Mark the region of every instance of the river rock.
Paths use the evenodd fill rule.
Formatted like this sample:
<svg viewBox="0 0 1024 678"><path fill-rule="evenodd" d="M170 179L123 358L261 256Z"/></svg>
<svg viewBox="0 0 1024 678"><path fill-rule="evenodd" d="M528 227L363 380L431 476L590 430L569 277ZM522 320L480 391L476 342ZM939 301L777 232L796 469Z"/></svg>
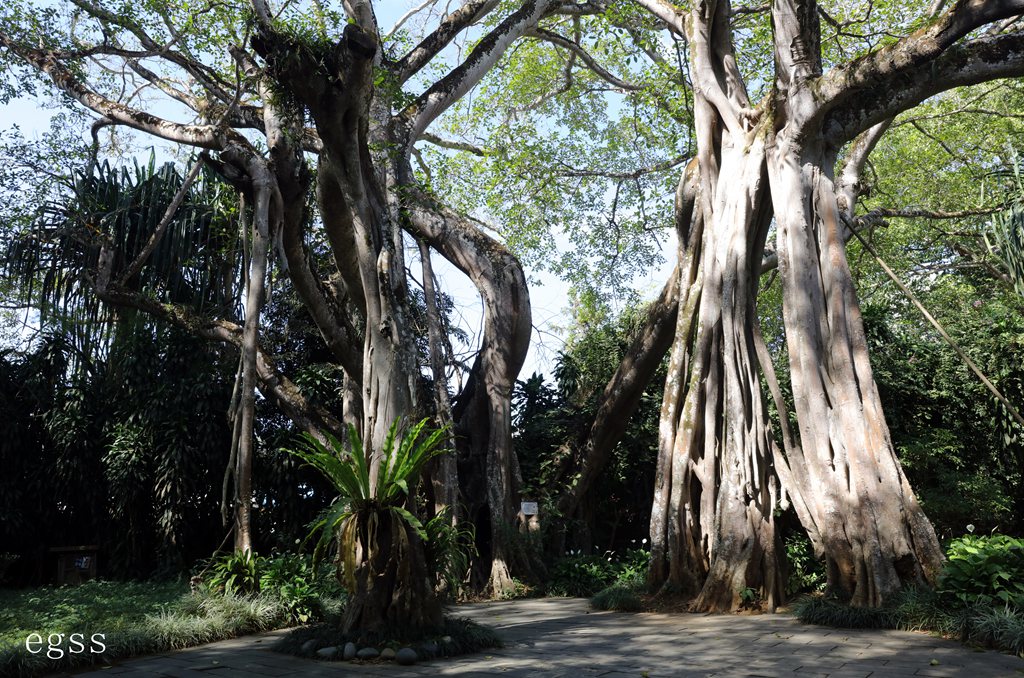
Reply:
<svg viewBox="0 0 1024 678"><path fill-rule="evenodd" d="M374 659L380 656L380 652L376 648L370 647L359 649L355 656L359 659Z"/></svg>
<svg viewBox="0 0 1024 678"><path fill-rule="evenodd" d="M386 660L394 660L396 656L396 651L392 648L389 647L382 650L380 654L380 658Z"/></svg>
<svg viewBox="0 0 1024 678"><path fill-rule="evenodd" d="M316 652L317 656L323 659L334 659L339 653L339 648L335 646L322 648Z"/></svg>
<svg viewBox="0 0 1024 678"><path fill-rule="evenodd" d="M413 665L418 659L418 655L412 648L406 647L398 650L396 654L396 660L399 665Z"/></svg>
<svg viewBox="0 0 1024 678"><path fill-rule="evenodd" d="M354 642L347 642L344 647L343 652L343 658L346 660L351 660L356 658L358 648Z"/></svg>

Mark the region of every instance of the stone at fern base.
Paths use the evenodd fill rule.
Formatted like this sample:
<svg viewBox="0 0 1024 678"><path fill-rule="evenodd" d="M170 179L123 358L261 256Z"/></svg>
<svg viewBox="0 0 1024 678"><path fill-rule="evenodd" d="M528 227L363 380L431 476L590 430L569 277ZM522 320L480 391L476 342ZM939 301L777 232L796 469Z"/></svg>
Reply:
<svg viewBox="0 0 1024 678"><path fill-rule="evenodd" d="M386 660L394 660L396 657L396 651L392 648L388 647L381 651L380 658Z"/></svg>
<svg viewBox="0 0 1024 678"><path fill-rule="evenodd" d="M344 647L343 652L343 660L351 660L355 658L358 650L357 646L352 642L347 642Z"/></svg>
<svg viewBox="0 0 1024 678"><path fill-rule="evenodd" d="M396 660L399 665L410 665L415 664L418 659L417 653L411 648L406 647L400 649L396 654Z"/></svg>
<svg viewBox="0 0 1024 678"><path fill-rule="evenodd" d="M357 659L374 659L380 656L380 652L375 648L368 647L360 649L356 654Z"/></svg>
<svg viewBox="0 0 1024 678"><path fill-rule="evenodd" d="M317 651L317 657L324 659L332 659L336 657L339 652L339 648L333 646L329 647L323 648Z"/></svg>

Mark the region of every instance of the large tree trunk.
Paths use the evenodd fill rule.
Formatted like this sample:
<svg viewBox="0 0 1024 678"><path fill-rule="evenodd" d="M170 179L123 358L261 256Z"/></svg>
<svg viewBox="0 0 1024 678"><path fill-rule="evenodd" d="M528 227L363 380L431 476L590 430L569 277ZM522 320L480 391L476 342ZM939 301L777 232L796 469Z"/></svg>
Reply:
<svg viewBox="0 0 1024 678"><path fill-rule="evenodd" d="M773 467L773 441L759 381L760 367L755 342L756 313L755 303L763 246L771 213L767 198L762 132L757 130L723 135L716 153L701 156L702 187L698 205L701 229L682 256L689 277L684 283L676 335L663 402L658 471L652 527L652 563L650 585L696 597L693 607L700 610L726 610L739 608L748 589L755 591L770 609L782 601L783 592L773 515L780 498ZM694 269L693 259L700 254L700 269Z"/></svg>
<svg viewBox="0 0 1024 678"><path fill-rule="evenodd" d="M679 245L679 263L675 272L680 276L678 309L673 343L670 351L659 426L659 449L655 480L650 531L651 541L651 561L648 576L648 586L693 596L698 591L708 567L697 541L701 534L693 500L699 501L700 484L693 475L701 460L690 463L682 447L684 439L693 438L697 429L695 402L684 418L682 408L688 394L696 391L689 375L698 373L693 368L691 347L701 295L702 279L701 247L704 227L703 211L694 209L698 190L699 166L693 161L683 173L676 196L676 221Z"/></svg>
<svg viewBox="0 0 1024 678"><path fill-rule="evenodd" d="M360 517L351 527L355 535L355 548L361 561L356 570L356 593L347 605L343 625L345 632L365 634L386 634L392 637L407 632L430 632L440 630L442 623L442 608L436 601L433 579L428 575L423 544L415 532L407 523L392 512L381 511Z"/></svg>
<svg viewBox="0 0 1024 678"><path fill-rule="evenodd" d="M844 234L834 180L836 148L825 140L821 125L821 93L806 84L822 74L818 12L794 0L780 0L772 6L775 43L777 104L768 168L777 223L777 248L783 288L783 313L794 399L800 435L802 463L794 466L794 495L799 492L826 559L829 586L833 593L857 606L876 606L905 585L935 582L943 557L934 531L918 504L893 448L869 361L863 324L846 256ZM855 143L850 155L869 152L874 141L859 149ZM936 47L935 41L922 43L926 52ZM852 213L853 204L843 206Z"/></svg>
<svg viewBox="0 0 1024 678"><path fill-rule="evenodd" d="M490 536L490 567L488 585L493 595L501 596L514 591L513 571L528 577L532 568L523 551L515 546L517 530L518 466L511 437L511 398L513 386L526 357L531 330L531 308L527 283L521 264L504 246L488 237L461 215L436 204L413 184L411 169L406 167L405 191L414 199L407 212L412 227L471 279L481 294L484 309L482 345L455 413L458 431L468 445L467 453L483 482L482 492L488 517ZM464 478L469 484L468 490L475 484L471 478Z"/></svg>
<svg viewBox="0 0 1024 678"><path fill-rule="evenodd" d="M389 429L395 421L407 421L417 413L416 397L419 374L409 317L407 285L390 154L371 150L390 146L391 125L369 124L383 104L375 103L373 80L380 56L373 33L349 23L329 64L317 61L265 22L253 42L278 82L286 82L296 97L306 105L321 133L322 144L317 175L317 194L323 221L340 273L335 282L358 317L352 326L362 324L361 360L348 357L352 341L336 304L332 304L324 286L308 274L297 233L288 233L286 253L297 270L293 276L316 321L348 372L346 382L361 387L360 398L347 397L353 406L346 416L360 415L358 425L369 465L371 487L380 473ZM404 522L378 510L376 519L360 520L353 526L355 551L348 560L355 583L346 611L346 631L381 631L397 623L421 630L438 628L442 613L427 567L423 544ZM299 133L288 135L267 134L280 145L299 143ZM282 167L284 174L301 177L303 172ZM294 152L274 155L279 164Z"/></svg>
<svg viewBox="0 0 1024 678"><path fill-rule="evenodd" d="M428 338L436 418L439 425L448 429L446 452L432 463L429 475L433 492L434 516L447 509L452 525L458 521L459 485L450 398L448 388L442 324L439 312L429 245L421 240L419 245L428 331Z"/></svg>
<svg viewBox="0 0 1024 678"><path fill-rule="evenodd" d="M754 590L770 609L782 601L783 592L773 514L781 498L773 465L774 442L760 385L761 373L755 335L757 286L771 209L766 183L765 129L750 106L731 47L729 2L697 2L687 17L695 95L694 107L699 173L693 223L702 225L699 235L689 222L677 222L677 228L688 230L681 272L680 308L662 410L657 477L651 527L652 561L648 583L653 587L695 596L694 607L700 610L730 610L740 606L747 590Z"/></svg>
<svg viewBox="0 0 1024 678"><path fill-rule="evenodd" d="M837 595L855 605L878 606L894 592L909 584L935 583L943 558L935 533L916 500L893 448L869 361L861 316L848 265L832 174L835 157L819 148L800 147L781 134L771 160L772 189L777 211L779 264L785 298L783 307L794 398L806 471L795 479L818 532L826 558L829 587Z"/></svg>

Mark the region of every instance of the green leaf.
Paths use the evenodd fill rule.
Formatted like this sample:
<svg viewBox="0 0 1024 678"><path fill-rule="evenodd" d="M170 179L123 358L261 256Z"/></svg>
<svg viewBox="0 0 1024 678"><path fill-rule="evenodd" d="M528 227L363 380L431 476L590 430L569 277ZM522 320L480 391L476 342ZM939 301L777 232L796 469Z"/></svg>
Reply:
<svg viewBox="0 0 1024 678"><path fill-rule="evenodd" d="M426 540L427 536L422 524L413 514L403 507L397 506L391 508L392 510L404 519L407 524L418 534L421 539Z"/></svg>

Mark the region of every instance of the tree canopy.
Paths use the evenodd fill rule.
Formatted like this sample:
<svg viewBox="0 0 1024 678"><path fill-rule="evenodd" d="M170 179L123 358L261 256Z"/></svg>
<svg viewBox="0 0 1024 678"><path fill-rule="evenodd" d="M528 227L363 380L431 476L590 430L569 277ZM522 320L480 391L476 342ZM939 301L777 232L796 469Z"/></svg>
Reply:
<svg viewBox="0 0 1024 678"><path fill-rule="evenodd" d="M183 166L139 215L110 200L109 218L21 219L23 252L9 267L65 308L134 310L240 352L230 411L236 547L250 549L257 390L299 429L321 442L354 425L373 487L396 422L432 415L458 448L428 469L429 513L457 505L485 540L486 581L495 595L515 589L513 576L541 566L517 542L522 475L513 440L512 398L532 332L528 266L561 274L594 309L609 298L629 298L628 283L670 251L677 265L658 299L643 312L606 383L583 388L592 420L571 440L551 503L565 518L578 517L667 353L650 524L652 588L692 595L696 609L734 609L751 589L772 609L786 596L776 517L791 506L826 568L830 589L856 605L877 606L904 586L934 583L942 561L940 545L900 463L870 359L873 343L859 296L882 284L852 237L879 237L932 299L956 297L957 284L931 285L926 271L964 266L1005 283L1019 274L1019 239L991 219L1010 203L1020 92L1024 63L1023 3L1013 0L881 1L567 0L424 2L384 27L385 2L102 2L71 0L41 7L19 0L0 9L0 63L8 73L0 91L5 101L47 91L91 124L92 148L73 146L87 167L73 186L92 183L126 130L177 155ZM399 552L369 526L353 542L356 620L401 618L428 627L438 615L423 572L408 572L386 591L375 589L373 571L398 567ZM475 286L483 305L481 341L454 394L448 388L453 358L432 257L443 257ZM283 280L311 321L338 397L331 403L310 396L311 372L272 351L275 316L266 305ZM11 145L31 171L5 170L6 189L38 179L54 149ZM402 541L414 555L423 547L410 523L394 523ZM1019 397L1018 374L996 360L997 380ZM568 352L563 367L587 351L585 341ZM33 198L44 201L55 188L41 181Z"/></svg>

